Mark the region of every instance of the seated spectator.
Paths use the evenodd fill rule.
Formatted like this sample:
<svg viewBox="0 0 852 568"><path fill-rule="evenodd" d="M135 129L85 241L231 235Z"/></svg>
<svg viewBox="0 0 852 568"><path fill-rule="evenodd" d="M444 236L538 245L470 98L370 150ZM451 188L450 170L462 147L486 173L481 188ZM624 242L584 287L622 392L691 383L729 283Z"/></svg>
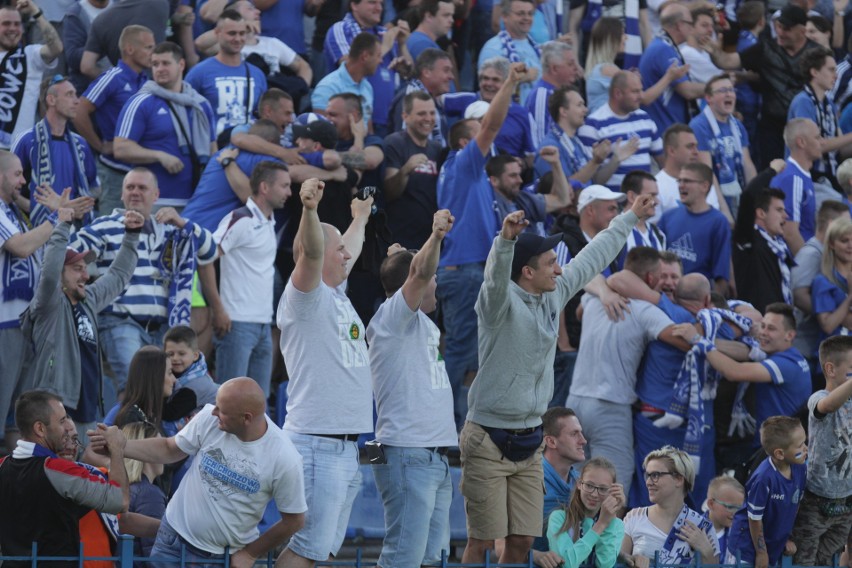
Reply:
<svg viewBox="0 0 852 568"><path fill-rule="evenodd" d="M720 551L713 524L702 514L693 510L684 503L686 495L692 490L695 478L694 464L688 454L671 446L666 446L648 454L643 462L644 476L652 505L631 510L624 518L624 538L620 550L629 566L640 567L646 562L659 558L659 562L674 564L688 563L697 551L710 563L718 562Z"/></svg>
<svg viewBox="0 0 852 568"><path fill-rule="evenodd" d="M585 65L586 93L590 113L594 112L607 103L609 90L613 77L620 69L615 63L616 57L622 50L624 31L624 25L619 18L602 17L595 22L591 29ZM670 84L685 76L689 68L674 61L658 81L643 90L641 100L642 105L650 105L668 89Z"/></svg>
<svg viewBox="0 0 852 568"><path fill-rule="evenodd" d="M549 516L547 534L550 550L562 557L565 568L578 568L592 557L597 568L612 568L616 563L624 533L624 523L617 517L622 505L621 500L615 493L617 488L615 467L605 458L597 457L586 462L582 469L570 503L555 510Z"/></svg>
<svg viewBox="0 0 852 568"><path fill-rule="evenodd" d="M616 145L627 141L632 138L639 138L638 150L618 165L613 175L602 183L614 191L618 191L625 175L632 170L651 171L651 156L661 165L663 147L658 126L645 111L640 109L642 82L637 74L621 71L614 76L610 87L608 103L587 117L584 126L580 127L578 134L584 145L590 150L599 142L607 140Z"/></svg>
<svg viewBox="0 0 852 568"><path fill-rule="evenodd" d="M163 465L125 458L124 461L127 472L130 495L128 512L140 514L158 520L162 519L166 509L167 499L161 488L153 483L163 472ZM137 440L160 437L160 433L152 424L140 421L127 423L121 430L127 440ZM136 538L134 542L134 556L150 556L154 543L154 538ZM137 562L134 566L142 567L145 563Z"/></svg>
<svg viewBox="0 0 852 568"><path fill-rule="evenodd" d="M725 475L720 475L712 480L707 489L708 497L706 501L707 516L713 525L722 555L727 548L727 537L735 514L743 505L745 497L745 491L742 485L735 478Z"/></svg>
<svg viewBox="0 0 852 568"><path fill-rule="evenodd" d="M737 511L728 535L726 562L740 560L758 566L776 565L780 560L783 553L797 550L796 544L789 539L806 485L808 447L806 443L807 437L799 419L781 415L767 418L760 428L760 443L767 456L751 475L746 485L746 505Z"/></svg>
<svg viewBox="0 0 852 568"><path fill-rule="evenodd" d="M329 73L321 79L314 89L311 98L312 111L325 114L330 100L332 96L343 93L352 93L361 99L364 124L370 129L374 105L374 93L373 88L367 78L375 73L381 62L381 46L379 38L371 33L362 32L353 39L347 58L337 69Z"/></svg>
<svg viewBox="0 0 852 568"><path fill-rule="evenodd" d="M683 206L667 211L660 220L659 227L666 235L668 249L678 254L683 262L684 273L699 272L710 280L715 291L723 294L727 293L731 262L731 233L727 221L722 213L710 207L707 201L707 195L712 190L713 173L709 166L701 163L687 163L680 171L678 182Z"/></svg>
<svg viewBox="0 0 852 568"><path fill-rule="evenodd" d="M820 273L815 276L811 288L811 299L812 309L822 331L821 339L836 335L848 335L852 325L852 316L849 312L852 305L852 294L849 294L849 285L848 280L852 271L852 221L840 218L830 224L825 236L825 246L822 257Z"/></svg>
<svg viewBox="0 0 852 568"><path fill-rule="evenodd" d="M148 421L161 431L165 412L165 403L173 392L176 381L171 371L170 361L163 350L154 346L146 346L137 351L132 358L128 374L128 380L123 400L115 405L107 414L104 420L104 424L122 427L132 422L141 421ZM190 392L190 398L194 399L194 393Z"/></svg>

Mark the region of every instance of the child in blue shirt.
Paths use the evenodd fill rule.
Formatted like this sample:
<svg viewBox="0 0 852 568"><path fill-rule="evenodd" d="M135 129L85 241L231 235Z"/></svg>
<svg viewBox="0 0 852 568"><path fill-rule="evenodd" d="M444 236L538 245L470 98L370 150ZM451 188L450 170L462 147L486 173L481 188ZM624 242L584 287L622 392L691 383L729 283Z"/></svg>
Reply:
<svg viewBox="0 0 852 568"><path fill-rule="evenodd" d="M766 568L779 562L782 554L793 555L796 551L795 543L789 540L798 508L805 489L807 449L805 431L798 419L785 416L773 416L764 421L760 429L761 445L768 456L752 474L746 485L746 503L736 514L728 536L726 563L734 563L738 554L741 561L752 564L757 568Z"/></svg>

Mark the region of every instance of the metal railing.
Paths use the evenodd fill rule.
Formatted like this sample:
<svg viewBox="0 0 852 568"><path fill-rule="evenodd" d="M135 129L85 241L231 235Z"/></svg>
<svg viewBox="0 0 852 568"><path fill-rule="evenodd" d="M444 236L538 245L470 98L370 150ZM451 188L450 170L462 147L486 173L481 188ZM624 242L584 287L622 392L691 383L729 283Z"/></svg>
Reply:
<svg viewBox="0 0 852 568"><path fill-rule="evenodd" d="M27 556L0 556L0 565L5 561L28 562L34 568L42 561L77 562L79 567L83 568L84 561L97 561L114 562L117 568L133 568L134 562L145 563L155 562L161 565L174 566L178 568L184 568L188 566L230 566L230 559L227 555L222 559L209 559L188 562L185 547L182 547L182 557L178 562L164 558L134 556L134 538L123 534L119 539L117 547L117 556L107 557L92 557L84 555L84 548L81 542L79 555L69 557L39 556L37 544L33 543L31 554ZM444 552L441 562L434 566L442 568L536 568L531 553L527 562L520 564L500 564L492 561L490 553L486 553L485 562L480 564L453 563ZM751 565L737 561L733 564L704 563L698 553L689 564L665 564L660 562L658 552L650 562L648 568L745 568ZM363 558L363 549L359 548L355 550L355 559L316 562L316 567L366 568L377 567L376 560ZM276 557L271 553L256 562L256 566L274 567ZM793 564L792 557L783 556L778 568L802 568ZM831 567L816 567L819 568L839 568L839 555L834 555ZM616 568L627 568L623 565L616 565Z"/></svg>

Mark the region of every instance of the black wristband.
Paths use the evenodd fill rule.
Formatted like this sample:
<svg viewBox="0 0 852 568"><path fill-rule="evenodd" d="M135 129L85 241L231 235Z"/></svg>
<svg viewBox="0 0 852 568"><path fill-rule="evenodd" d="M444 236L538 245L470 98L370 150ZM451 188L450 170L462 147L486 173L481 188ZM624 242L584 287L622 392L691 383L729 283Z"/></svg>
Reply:
<svg viewBox="0 0 852 568"><path fill-rule="evenodd" d="M35 20L43 16L43 10L40 9L38 12L32 15L32 19Z"/></svg>
<svg viewBox="0 0 852 568"><path fill-rule="evenodd" d="M143 227L141 226L137 228L125 228L125 232L133 234L134 233L141 233Z"/></svg>

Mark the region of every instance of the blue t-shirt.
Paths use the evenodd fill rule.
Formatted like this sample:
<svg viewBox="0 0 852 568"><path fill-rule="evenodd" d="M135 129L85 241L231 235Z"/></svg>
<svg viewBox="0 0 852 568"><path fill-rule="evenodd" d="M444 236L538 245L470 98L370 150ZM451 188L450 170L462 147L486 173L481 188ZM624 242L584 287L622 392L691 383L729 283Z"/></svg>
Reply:
<svg viewBox="0 0 852 568"><path fill-rule="evenodd" d="M789 105L787 118L788 122L796 118L807 118L819 125L820 123L816 107L811 98L805 91L801 91L793 99ZM824 173L829 171L829 165L823 159L819 159L814 162L812 169L815 172L820 172ZM826 101L833 117L837 118L837 110L831 98L826 94ZM832 132L833 128L823 136L838 135L838 132ZM789 149L785 149L785 155L789 157ZM834 161L835 152L829 152ZM835 163L832 167L836 167Z"/></svg>
<svg viewBox="0 0 852 568"><path fill-rule="evenodd" d="M770 187L778 189L785 193L785 207L789 220L799 223L799 231L805 242L815 235L816 204L814 190L814 185L809 173L804 172L792 158L788 158L786 167L770 181Z"/></svg>
<svg viewBox="0 0 852 568"><path fill-rule="evenodd" d="M114 136L119 115L124 105L130 97L137 93L148 79L145 73L136 73L120 59L116 66L106 71L91 83L82 96L92 103L96 110L93 114L94 122L103 141L112 141ZM101 154L100 158L104 163L122 170L129 170L130 166L118 161L110 154Z"/></svg>
<svg viewBox="0 0 852 568"><path fill-rule="evenodd" d="M824 275L820 273L816 275L811 285L812 305L813 314L828 313L834 312L838 307L847 297L847 293L838 286L833 283ZM840 325L831 332L831 336L840 334L844 326ZM838 274L834 276L841 282L845 284L847 280ZM820 340L824 339L829 336L821 330Z"/></svg>
<svg viewBox="0 0 852 568"><path fill-rule="evenodd" d="M764 534L770 566L779 562L792 529L805 488L807 467L803 464L791 464L791 479L787 479L779 473L770 459L766 458L752 474L746 485L746 502L736 513L727 537L727 551L733 554L739 551L742 562L754 564L755 552L749 528L749 519L762 520Z"/></svg>
<svg viewBox="0 0 852 568"><path fill-rule="evenodd" d="M536 154L536 146L533 134L534 121L526 108L516 103L511 102L505 119L498 134L495 138L494 145L499 150L520 158L524 158L525 154ZM463 92L446 94L443 99L443 110L449 126L453 125L458 119L462 118L467 107L474 102L482 100L479 93Z"/></svg>
<svg viewBox="0 0 852 568"><path fill-rule="evenodd" d="M536 68L540 77L542 71L541 66L540 55L537 47L533 46L529 39L516 40L512 40L512 42L516 53L520 61L524 63L528 68ZM509 58L508 52L504 48L499 36L494 36L485 43L480 52L478 60L478 67L481 67L484 61L497 56ZM521 83L519 93L519 100L524 102L532 88L531 83Z"/></svg>
<svg viewBox="0 0 852 568"><path fill-rule="evenodd" d="M810 370L807 361L796 348L792 347L784 351L773 354L760 363L769 373L771 377L771 383L756 383L752 385L755 390L755 417L758 429L764 420L770 417L779 415L792 416L804 406L811 393L812 386ZM756 446L759 445L759 432L756 432Z"/></svg>
<svg viewBox="0 0 852 568"><path fill-rule="evenodd" d="M257 108L260 97L267 89L267 80L262 71L251 63L243 62L236 66L225 65L212 56L195 66L186 74L186 82L209 101L215 115L214 130L217 135L226 129L250 122L253 111ZM250 79L248 87L246 81L247 75Z"/></svg>
<svg viewBox="0 0 852 568"><path fill-rule="evenodd" d="M576 135L569 139L569 147L562 143L559 136L551 129L541 141L541 147L550 146L555 146L559 149L560 163L567 178L575 174L591 160L591 156L589 150ZM534 167L537 178L552 170L549 163L543 159L538 155L535 160Z"/></svg>
<svg viewBox="0 0 852 568"><path fill-rule="evenodd" d="M742 82L738 81L736 85L736 104L738 109L748 110L753 111L755 120L756 118L760 99L758 94L751 85L744 81ZM741 30L739 34L737 45L737 52L741 53L758 43L757 37L751 32L747 30Z"/></svg>
<svg viewBox="0 0 852 568"><path fill-rule="evenodd" d="M411 33L407 41L406 45L413 60L416 61L418 56L426 49L431 48L436 49L440 49L439 45L425 34L416 30Z"/></svg>
<svg viewBox="0 0 852 568"><path fill-rule="evenodd" d="M524 105L528 112L533 118L535 126L534 136L538 144L550 130L553 123L552 117L550 115L548 103L551 95L556 89L554 85L540 78L533 86L530 92L524 102Z"/></svg>
<svg viewBox="0 0 852 568"><path fill-rule="evenodd" d="M546 523L551 512L560 507L567 507L570 501L570 499L579 478L579 472L574 467L570 467L567 480L563 479L545 457L541 459L545 491L544 500L544 522ZM532 546L533 550L546 551L549 549L547 539L544 535L536 538Z"/></svg>
<svg viewBox="0 0 852 568"><path fill-rule="evenodd" d="M486 261L493 239L499 229L493 209L493 190L484 168L489 156L482 154L474 139L461 150L450 152L440 171L437 188L438 209L449 209L455 217L456 221L454 228L445 238L439 266L449 266Z"/></svg>
<svg viewBox="0 0 852 568"><path fill-rule="evenodd" d="M715 137L707 117L702 113L692 119L689 125L693 130L698 141L698 150L710 153L714 171L720 184L738 183L739 180L737 170L740 170L739 175L745 178L742 168L742 152L739 153L739 167L738 169L736 156L737 152L736 139L732 130L732 123L737 128L741 145L743 149L749 148L749 140L745 129L741 122L733 116L729 117L727 122L717 121L719 129L719 136Z"/></svg>
<svg viewBox="0 0 852 568"><path fill-rule="evenodd" d="M263 35L275 37L285 43L298 54L305 54L307 50L305 38L303 18L304 0L279 0L261 12L261 26Z"/></svg>
<svg viewBox="0 0 852 568"><path fill-rule="evenodd" d="M852 132L852 105L847 105L841 113L839 120L839 126L841 131L845 133L848 132Z"/></svg>
<svg viewBox="0 0 852 568"><path fill-rule="evenodd" d="M225 149L222 149L210 159L202 175L197 188L182 212L182 216L194 222L200 226L212 232L216 230L220 221L230 212L244 205L231 188L221 165L215 158ZM257 164L263 161L281 162L277 158L242 150L234 160L236 164L245 175L249 177Z"/></svg>
<svg viewBox="0 0 852 568"><path fill-rule="evenodd" d="M638 399L659 409L666 410L672 401L674 383L684 359L685 353L679 349L659 340L654 340L649 344L637 375L636 392ZM661 294L661 299L657 305L675 324L695 322L695 318L688 310L672 302L665 294Z"/></svg>
<svg viewBox="0 0 852 568"><path fill-rule="evenodd" d="M676 49L657 36L647 47L640 58L639 69L644 88L648 88L656 84L665 74L672 63L683 64L683 60ZM668 127L675 123L688 123L688 103L675 89L675 85L689 79L685 76L671 83L657 99L650 105L643 108L652 118L657 125L659 132L665 132Z"/></svg>
<svg viewBox="0 0 852 568"><path fill-rule="evenodd" d="M658 226L666 235L668 250L676 253L682 260L684 274L698 272L704 275L712 282L718 278L730 280L731 240L731 231L727 219L718 210L711 208L704 212L696 214L689 211L686 207L681 205L664 213Z"/></svg>
<svg viewBox="0 0 852 568"><path fill-rule="evenodd" d="M165 100L152 94L142 92L132 97L122 110L118 120L115 136L132 140L147 149L161 151L179 158L184 163L184 168L176 174L171 174L158 162L145 165L155 174L161 195L156 204L164 206L184 206L193 193L192 180L192 165L188 148L181 149L172 119L171 112ZM202 106L208 121L212 125L216 122L210 104L205 101ZM189 111L188 116L187 132L192 132L191 123L195 114ZM210 131L212 143L216 138L215 130L211 127Z"/></svg>

